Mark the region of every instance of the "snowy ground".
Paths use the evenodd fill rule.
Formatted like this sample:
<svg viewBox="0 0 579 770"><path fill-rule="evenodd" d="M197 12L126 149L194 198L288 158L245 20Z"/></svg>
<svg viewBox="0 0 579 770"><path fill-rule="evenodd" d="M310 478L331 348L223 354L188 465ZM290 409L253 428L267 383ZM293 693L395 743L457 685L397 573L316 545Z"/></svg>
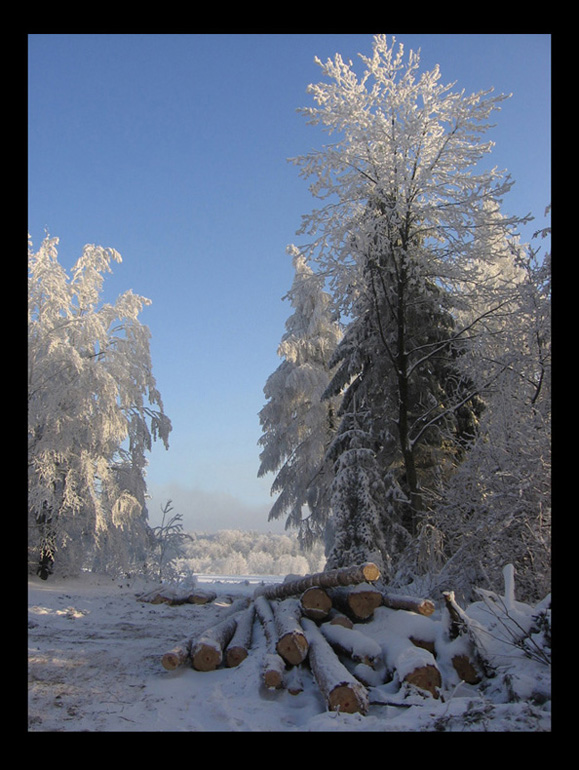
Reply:
<svg viewBox="0 0 579 770"><path fill-rule="evenodd" d="M535 697L509 702L502 692L461 684L446 692L443 700L426 697L406 698L400 706L372 704L367 715L329 712L314 681L306 676L304 690L296 696L286 691L267 691L260 682L261 654L251 654L236 668L200 673L187 666L168 672L161 665L162 654L215 619L233 599L254 594L255 582L213 581L210 587L218 592L217 601L204 605L187 604L176 606L146 603L136 598L147 586L135 582L123 585L101 577L87 576L76 579L29 579L29 669L28 730L33 732L78 731L120 732L238 731L253 732L385 731L389 732L440 731L551 732L550 673L546 666L521 659L519 688L535 689ZM393 703L397 695L385 684L374 693ZM537 681L544 697L536 699Z"/></svg>

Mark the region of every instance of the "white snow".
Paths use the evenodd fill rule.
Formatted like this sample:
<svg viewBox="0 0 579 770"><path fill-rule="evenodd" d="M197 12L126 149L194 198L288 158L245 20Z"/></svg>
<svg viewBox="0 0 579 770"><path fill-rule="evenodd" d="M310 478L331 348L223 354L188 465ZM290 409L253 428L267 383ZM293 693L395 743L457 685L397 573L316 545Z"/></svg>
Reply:
<svg viewBox="0 0 579 770"><path fill-rule="evenodd" d="M293 696L288 690L268 691L261 683L261 665L266 642L258 622L255 627L253 650L238 667L201 673L187 666L169 672L161 666L162 653L219 619L224 607L242 596L252 596L258 580L203 578L217 593L216 601L203 605L156 605L136 599L149 586L136 580L121 583L88 574L78 578L29 578L29 686L28 729L35 732L78 731L122 732L237 731L255 732L306 731L518 731L547 732L551 730L550 691L550 667L522 655L504 640L485 639L487 650L497 643L501 656L498 674L486 688L450 681L440 700L400 686L395 680L369 688L371 704L367 715L328 712L323 698L309 671L305 668L302 692ZM387 618L392 631L416 615L404 611L379 612L376 620L355 627L374 639ZM477 622L484 631L488 610L481 603L472 609ZM509 682L511 698L506 697L505 681Z"/></svg>

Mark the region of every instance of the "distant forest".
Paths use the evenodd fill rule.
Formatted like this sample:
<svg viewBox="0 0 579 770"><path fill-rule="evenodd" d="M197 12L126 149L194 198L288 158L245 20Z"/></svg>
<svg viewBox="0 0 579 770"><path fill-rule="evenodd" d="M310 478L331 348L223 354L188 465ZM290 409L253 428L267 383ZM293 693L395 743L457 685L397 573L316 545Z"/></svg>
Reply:
<svg viewBox="0 0 579 770"><path fill-rule="evenodd" d="M176 559L175 566L179 573L239 575L270 575L307 574L323 570L325 560L323 543L319 543L310 550L306 551L301 550L296 536L236 530L223 530L216 533L204 533L190 532L182 542L181 555Z"/></svg>

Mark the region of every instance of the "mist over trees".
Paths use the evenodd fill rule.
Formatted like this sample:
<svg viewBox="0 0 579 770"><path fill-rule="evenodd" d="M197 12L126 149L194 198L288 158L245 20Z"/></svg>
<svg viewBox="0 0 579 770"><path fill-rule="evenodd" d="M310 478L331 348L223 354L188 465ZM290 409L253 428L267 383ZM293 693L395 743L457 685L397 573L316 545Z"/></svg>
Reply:
<svg viewBox="0 0 579 770"><path fill-rule="evenodd" d="M493 143L485 138L492 116L507 97L489 91L468 95L442 83L439 68L420 73L418 54L376 35L371 56L360 56L364 69L361 77L339 56L320 65L324 81L308 88L315 105L301 110L308 122L330 134L334 142L294 160L320 206L303 217L300 246L291 246L294 262L308 267L330 298L327 313L342 329L331 356L323 361L329 382L315 409L332 399L339 407L316 461L325 477L304 474L288 527L304 521L297 507L309 506L309 517L324 524L331 566L345 566L354 557L380 560L389 580L405 585L426 577L433 589L451 579L453 588L467 593L471 585L500 588L504 563L515 561L520 589L529 598L544 596L550 577L550 257L519 241L518 228L532 217L505 216L500 208L514 181L486 161ZM264 455L282 456L283 437L270 430L266 418L274 403L280 414L286 405L294 437L307 430L304 413L292 408L282 384L273 376L264 391L268 401L262 413ZM308 486L315 477L315 500L323 500L323 515L308 503ZM282 474L273 485L282 499L291 485ZM301 393L310 400L315 393L307 384Z"/></svg>
<svg viewBox="0 0 579 770"><path fill-rule="evenodd" d="M139 314L150 301L127 290L112 304L100 301L105 273L111 272L111 263L122 261L115 250L87 244L69 276L58 261L58 239L47 236L36 253L29 243L28 266L28 502L29 562L44 579L56 568L61 572L75 573L83 567L107 573L142 565L151 546L151 531L147 523L145 471L147 453L158 438L167 447L172 424L166 414L152 372L148 328L139 321Z"/></svg>

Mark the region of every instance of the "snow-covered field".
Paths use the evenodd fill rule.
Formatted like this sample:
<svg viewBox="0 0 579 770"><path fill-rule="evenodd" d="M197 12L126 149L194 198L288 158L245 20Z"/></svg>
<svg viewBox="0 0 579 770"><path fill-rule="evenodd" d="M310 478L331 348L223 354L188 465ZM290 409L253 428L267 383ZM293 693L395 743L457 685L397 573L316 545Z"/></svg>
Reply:
<svg viewBox="0 0 579 770"><path fill-rule="evenodd" d="M168 672L161 664L161 656L179 642L212 623L234 599L252 595L257 584L252 580L205 578L217 595L216 601L204 605L186 604L174 606L147 603L136 598L149 586L136 581L124 584L88 575L76 579L29 579L29 688L28 729L35 732L76 731L122 732L237 731L255 732L384 731L391 732L440 731L551 732L550 667L522 655L512 646L494 640L500 672L490 687L457 683L445 691L440 699L418 695L400 697L400 690L391 683L371 688L371 704L367 715L330 712L310 674L305 676L303 692L293 696L287 690L267 691L261 683L261 656L259 635L250 654L238 667L201 673L187 666ZM505 681L510 682L510 697L506 697ZM255 634L263 633L257 623Z"/></svg>

